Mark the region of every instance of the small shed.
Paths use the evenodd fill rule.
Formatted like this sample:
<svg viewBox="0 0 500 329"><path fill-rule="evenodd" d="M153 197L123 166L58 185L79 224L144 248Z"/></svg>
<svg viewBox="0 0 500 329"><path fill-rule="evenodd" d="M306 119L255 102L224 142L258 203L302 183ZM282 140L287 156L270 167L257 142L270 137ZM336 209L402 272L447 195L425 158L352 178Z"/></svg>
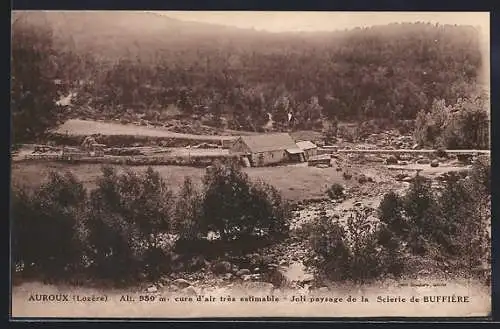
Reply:
<svg viewBox="0 0 500 329"><path fill-rule="evenodd" d="M308 166L327 165L332 167L331 156L327 154L322 154L324 155L319 155L310 157L308 160Z"/></svg>
<svg viewBox="0 0 500 329"><path fill-rule="evenodd" d="M316 145L310 141L300 141L296 143L297 147L303 151L304 151L305 157L307 159L308 159L317 155L318 153L318 149L317 145Z"/></svg>
<svg viewBox="0 0 500 329"><path fill-rule="evenodd" d="M245 157L247 157L252 166L263 166L285 162L305 162L305 158L304 151L299 148L288 133L275 133L273 134L264 134L239 137L233 144L229 150L229 154L239 154Z"/></svg>

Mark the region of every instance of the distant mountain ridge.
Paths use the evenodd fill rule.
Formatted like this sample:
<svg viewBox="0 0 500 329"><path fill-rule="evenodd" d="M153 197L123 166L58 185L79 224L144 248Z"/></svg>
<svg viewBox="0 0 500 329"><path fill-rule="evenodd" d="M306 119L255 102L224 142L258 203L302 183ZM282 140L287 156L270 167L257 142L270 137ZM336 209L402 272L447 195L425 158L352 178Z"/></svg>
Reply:
<svg viewBox="0 0 500 329"><path fill-rule="evenodd" d="M138 53L146 53L152 51L164 51L174 46L180 49L191 46L195 44L201 47L208 46L212 47L218 43L226 43L237 42L241 38L250 37L256 42L262 41L262 38L273 38L273 34L266 32L214 24L183 21L171 18L167 16L146 12L115 12L93 11L63 12L36 11L32 12L13 12L13 21L21 20L25 23L37 26L48 26L52 31L56 45L73 50L87 52L105 56L121 56L127 52Z"/></svg>
<svg viewBox="0 0 500 329"><path fill-rule="evenodd" d="M292 112L297 125L294 129L322 129L324 120L355 120L380 119L392 121L414 119L421 110L429 110L436 100L444 100L446 104L455 104L458 100L473 95L480 77L480 68L486 67L477 30L471 26L442 25L423 22L399 23L327 32L269 32L196 22L188 22L148 12L37 12L14 12L14 40L25 31L34 35L33 41L17 39L17 46L21 54L33 47L29 42L36 42L37 34L44 34L39 44L47 49L47 76L62 83L66 95L71 92L77 95L70 111L72 116L117 118L122 119L126 112L149 116L156 121L172 107L185 118L204 117L207 125L225 126L230 128L255 130L265 125L271 114L277 130L289 126L288 113ZM18 68L21 73L25 73L26 61L21 59ZM42 33L45 25L53 36ZM30 25L36 29L23 29Z"/></svg>

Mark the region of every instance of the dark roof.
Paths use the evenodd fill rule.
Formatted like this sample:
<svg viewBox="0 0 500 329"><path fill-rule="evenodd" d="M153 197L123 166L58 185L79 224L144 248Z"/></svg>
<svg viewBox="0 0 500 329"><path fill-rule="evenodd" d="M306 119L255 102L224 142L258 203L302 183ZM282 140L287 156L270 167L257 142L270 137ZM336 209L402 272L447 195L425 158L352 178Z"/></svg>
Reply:
<svg viewBox="0 0 500 329"><path fill-rule="evenodd" d="M251 152L260 152L281 150L292 149L298 149L298 148L291 136L287 133L275 133L271 134L266 134L246 136L241 136L242 141L250 148Z"/></svg>

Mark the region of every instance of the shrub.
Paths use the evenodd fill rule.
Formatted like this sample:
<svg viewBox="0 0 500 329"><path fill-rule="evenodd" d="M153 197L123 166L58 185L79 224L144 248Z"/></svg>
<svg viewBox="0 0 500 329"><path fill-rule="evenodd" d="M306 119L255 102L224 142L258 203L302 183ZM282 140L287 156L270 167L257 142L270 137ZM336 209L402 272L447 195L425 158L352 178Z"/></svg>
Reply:
<svg viewBox="0 0 500 329"><path fill-rule="evenodd" d="M408 227L406 222L404 218L403 209L403 201L401 197L396 193L391 191L384 195L383 199L380 203L378 210L378 216L382 223L386 224L388 230L400 236L404 236L407 231Z"/></svg>
<svg viewBox="0 0 500 329"><path fill-rule="evenodd" d="M13 256L16 261L24 263L28 273L32 270L47 274L54 279L65 276L81 269L83 265L83 253L86 237L84 228L85 220L85 211L84 207L87 195L82 183L69 173L59 174L51 171L48 181L44 183L31 194L18 188L13 189L12 211L13 219Z"/></svg>
<svg viewBox="0 0 500 329"><path fill-rule="evenodd" d="M488 261L485 257L489 248L489 240L488 225L491 218L490 208L487 203L482 202L483 198L478 196L474 182L462 179L457 173L453 179L447 180L445 187L438 200L440 207L442 219L441 220L442 226L441 230L437 231L439 234L436 238L443 247L445 252L454 256L459 256L463 263L473 266L477 266L482 262Z"/></svg>
<svg viewBox="0 0 500 329"><path fill-rule="evenodd" d="M396 156L393 155L389 156L386 160L386 164L391 165L397 164L398 162L398 160Z"/></svg>
<svg viewBox="0 0 500 329"><path fill-rule="evenodd" d="M446 158L448 155L445 148L441 147L435 150L435 154L437 157Z"/></svg>
<svg viewBox="0 0 500 329"><path fill-rule="evenodd" d="M366 208L356 210L348 217L346 231L350 242L351 256L349 269L350 271L350 278L355 281L362 282L385 275L391 274L396 276L402 273L403 263L402 255L400 249L399 241L395 239L390 243L383 245L380 244L379 239L383 227L375 223L370 224L368 221L371 210Z"/></svg>
<svg viewBox="0 0 500 329"><path fill-rule="evenodd" d="M446 175L445 186L439 194L433 191L429 180L417 175L411 185L410 189L404 197L400 199L393 191L384 196L379 208L379 216L385 227L380 233L379 242L383 245L397 245L399 239L406 241L408 246L413 253L420 254L427 254L431 251L436 252L435 257L445 257L454 263L458 269L469 269L472 274L476 268L484 268L489 263L489 249L490 245L489 226L491 218L490 196L480 189L488 184L487 165L480 170L484 175L478 174L480 183L473 179L463 178L463 174L450 172Z"/></svg>
<svg viewBox="0 0 500 329"><path fill-rule="evenodd" d="M197 191L190 178L186 177L179 193L175 207L174 217L175 221L174 228L179 235L180 239L187 240L198 240L203 234L199 225L202 214L202 195Z"/></svg>
<svg viewBox="0 0 500 329"><path fill-rule="evenodd" d="M310 230L309 241L316 258L316 265L321 273L333 280L343 280L348 278L349 268L348 270L349 263L350 251L346 239L346 234L345 230L338 222L331 218L325 216L321 216L315 220L312 224L308 226Z"/></svg>
<svg viewBox="0 0 500 329"><path fill-rule="evenodd" d="M367 221L370 213L369 209L357 209L348 219L345 227L338 223L338 217L332 218L321 216L307 227L310 232L309 241L313 254L309 263L315 265L321 275L334 280L352 280L356 282L364 282L387 274L400 275L403 270L403 260L401 254L401 247L397 239L393 239L393 243L380 244L380 240L382 225L372 225Z"/></svg>
<svg viewBox="0 0 500 329"><path fill-rule="evenodd" d="M471 175L472 180L476 185L484 194L489 195L491 194L491 165L489 157L485 156L479 156L473 163Z"/></svg>
<svg viewBox="0 0 500 329"><path fill-rule="evenodd" d="M419 250L419 253L424 253L427 249L429 240L436 231L440 229L441 224L439 221L439 208L436 197L431 188L431 181L423 176L417 175L412 182L409 190L403 200L403 206L408 222L408 226L414 231L410 231L410 244L414 247L414 251Z"/></svg>
<svg viewBox="0 0 500 329"><path fill-rule="evenodd" d="M249 236L264 237L271 239L277 238L287 234L288 228L288 221L290 216L288 204L276 189L266 183L252 183L246 174L242 172L235 163L228 165L217 164L208 169L204 179L205 187L203 205L202 228L205 232L212 231L220 234L222 240L229 241Z"/></svg>
<svg viewBox="0 0 500 329"><path fill-rule="evenodd" d="M343 172L343 178L346 180L350 180L352 178L352 174L348 172Z"/></svg>
<svg viewBox="0 0 500 329"><path fill-rule="evenodd" d="M327 190L327 194L331 199L335 199L342 198L344 195L344 186L338 183L335 183L331 185L331 187Z"/></svg>
<svg viewBox="0 0 500 329"><path fill-rule="evenodd" d="M158 173L149 168L145 173L139 174L129 171L119 176L112 167L103 167L103 176L97 182L98 188L91 193L91 206L92 212L89 217L90 245L94 262L94 269L97 275L114 279L134 279L144 274L152 278L158 277L162 272L168 270L170 250L172 246L172 238L162 234L172 226L172 194Z"/></svg>
<svg viewBox="0 0 500 329"><path fill-rule="evenodd" d="M368 182L368 178L364 175L363 174L358 177L358 181L360 184L364 184L364 183Z"/></svg>

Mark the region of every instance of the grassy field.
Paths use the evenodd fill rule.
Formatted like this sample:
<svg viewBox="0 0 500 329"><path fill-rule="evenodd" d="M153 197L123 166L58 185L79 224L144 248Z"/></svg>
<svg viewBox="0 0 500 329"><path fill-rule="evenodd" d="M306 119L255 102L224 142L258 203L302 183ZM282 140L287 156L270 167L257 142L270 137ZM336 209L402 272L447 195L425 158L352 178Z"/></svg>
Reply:
<svg viewBox="0 0 500 329"><path fill-rule="evenodd" d="M243 168L251 178L256 180L260 179L278 188L286 198L294 201L325 196L325 191L333 182L345 183L347 186L357 184L355 180L343 181L342 172L338 172L331 168L320 169L315 167L297 166L288 166L284 167ZM12 163L12 183L32 187L38 186L46 179L50 171L62 172L71 171L84 183L87 188L94 188L96 180L100 175L101 165L93 164L72 165L54 162L25 162L25 163ZM182 166L153 166L169 183L171 187L175 190L181 186L185 177L189 177L197 184L201 184L205 169ZM136 166L128 168L141 171L146 170L146 166ZM122 169L127 167L118 167Z"/></svg>
<svg viewBox="0 0 500 329"><path fill-rule="evenodd" d="M133 136L156 137L188 139L212 141L229 140L236 138L235 136L196 135L172 132L163 128L157 128L140 126L129 124L112 123L86 120L73 119L67 121L52 132L59 134L67 134L71 136L84 136L93 134L112 135L126 135Z"/></svg>
<svg viewBox="0 0 500 329"><path fill-rule="evenodd" d="M139 126L132 124L125 124L109 122L103 122L90 120L70 119L52 131L59 134L67 134L70 136L84 136L93 134L112 135L124 135L148 137L158 137L171 138L188 139L212 141L229 140L235 139L239 135L253 135L258 133L253 132L230 130L225 130L226 135L201 135L173 132L164 128L158 127L153 127ZM323 137L322 133L311 131L296 131L289 134L296 140L321 140Z"/></svg>

